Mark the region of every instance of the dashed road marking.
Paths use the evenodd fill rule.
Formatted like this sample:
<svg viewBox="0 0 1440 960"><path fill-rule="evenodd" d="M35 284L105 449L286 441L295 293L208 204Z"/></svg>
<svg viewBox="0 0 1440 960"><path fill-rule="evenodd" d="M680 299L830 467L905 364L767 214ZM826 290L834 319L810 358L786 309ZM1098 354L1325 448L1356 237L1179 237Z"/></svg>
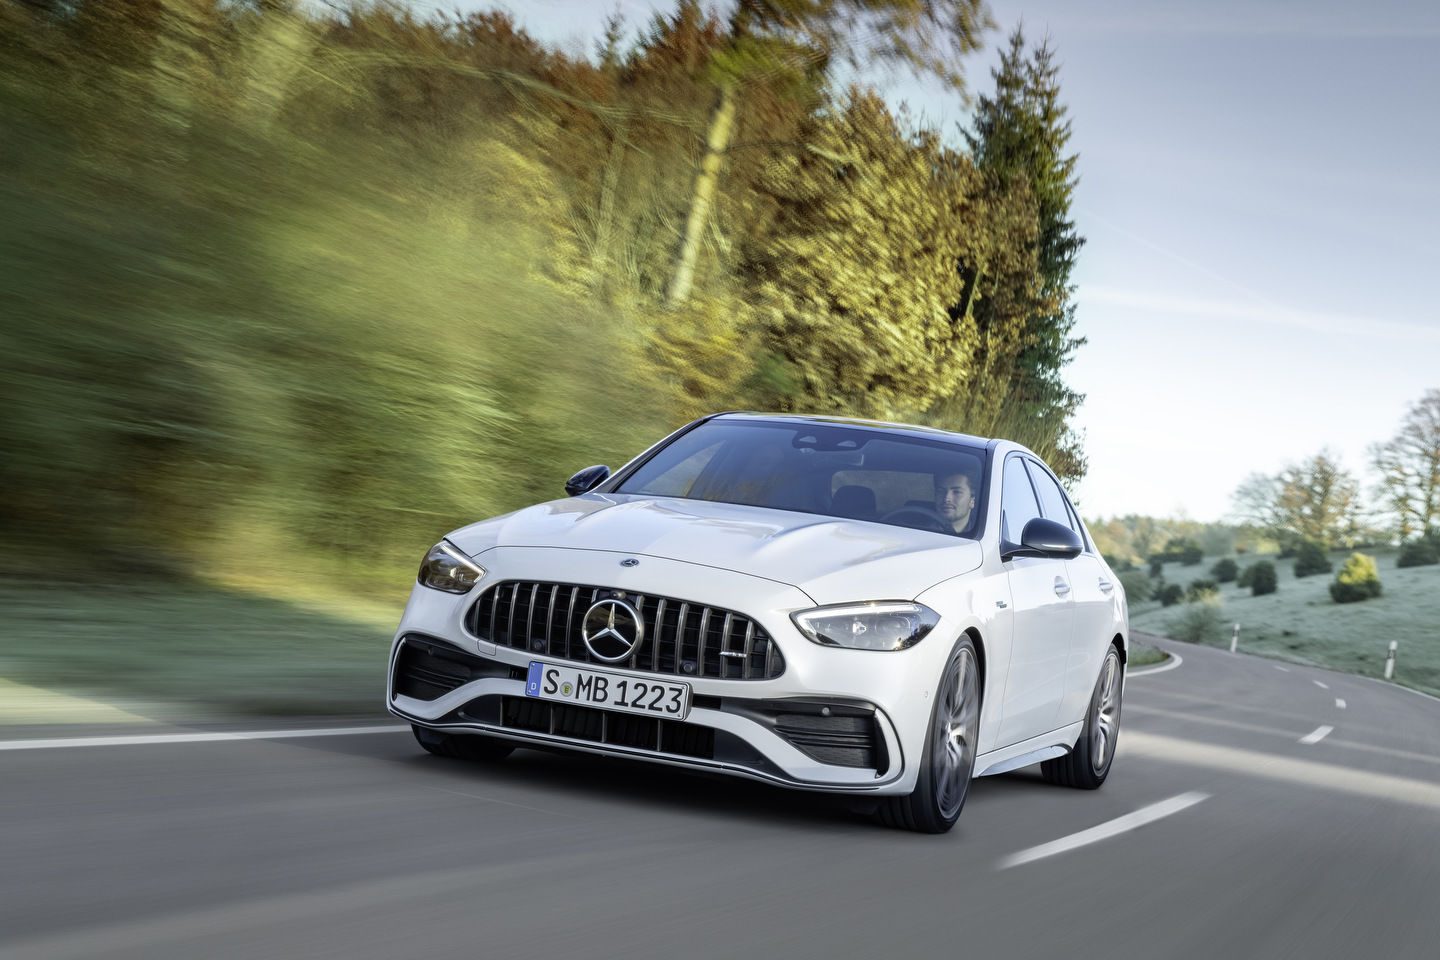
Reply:
<svg viewBox="0 0 1440 960"><path fill-rule="evenodd" d="M1276 670L1283 672L1290 672L1288 668L1284 666L1278 665L1273 665Z"/></svg>
<svg viewBox="0 0 1440 960"><path fill-rule="evenodd" d="M1336 708L1341 709L1346 709L1347 705L1346 701L1342 698L1336 698L1335 703Z"/></svg>
<svg viewBox="0 0 1440 960"><path fill-rule="evenodd" d="M1065 837L1018 852L1002 859L997 865L997 869L1006 869L1060 854L1105 840L1180 812L1209 798L1209 793L1187 792L1145 807L1110 821Z"/></svg>
<svg viewBox="0 0 1440 960"><path fill-rule="evenodd" d="M1330 725L1323 725L1301 738L1298 742L1302 744L1309 745L1317 743L1333 731L1334 727Z"/></svg>
<svg viewBox="0 0 1440 960"><path fill-rule="evenodd" d="M1322 689L1328 690L1329 686L1325 683L1321 681L1317 680L1312 680L1314 684Z"/></svg>
<svg viewBox="0 0 1440 960"><path fill-rule="evenodd" d="M340 736L409 731L409 725L368 725L370 726L199 733L35 739L0 741L0 751L187 743L228 741L268 740L333 736Z"/></svg>

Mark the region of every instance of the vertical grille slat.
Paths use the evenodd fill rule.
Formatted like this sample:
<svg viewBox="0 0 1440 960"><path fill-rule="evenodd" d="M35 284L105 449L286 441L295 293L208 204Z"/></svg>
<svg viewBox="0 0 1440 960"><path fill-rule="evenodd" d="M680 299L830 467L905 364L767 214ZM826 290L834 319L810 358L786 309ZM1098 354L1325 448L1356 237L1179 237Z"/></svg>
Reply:
<svg viewBox="0 0 1440 960"><path fill-rule="evenodd" d="M521 585L518 581L513 584L510 601L508 622L507 627L507 644L514 646L514 638L515 634L514 627L515 613L518 602L519 593ZM528 644L521 645L528 648Z"/></svg>
<svg viewBox="0 0 1440 960"><path fill-rule="evenodd" d="M655 630L654 637L650 645L650 671L655 672L658 665L658 658L660 646L663 641L664 627L664 621L666 610L666 599L662 597L658 599L655 617Z"/></svg>
<svg viewBox="0 0 1440 960"><path fill-rule="evenodd" d="M740 679L751 680L751 659L753 651L755 627L754 620L748 620L744 636L744 657L742 661L742 675Z"/></svg>
<svg viewBox="0 0 1440 960"><path fill-rule="evenodd" d="M676 673L680 672L681 654L689 617L689 602L682 602L673 645L673 662L671 670Z"/></svg>
<svg viewBox="0 0 1440 960"><path fill-rule="evenodd" d="M567 659L573 659L571 640L574 635L574 610L580 587L572 586L567 612L566 624L564 636L565 644L565 652L563 656Z"/></svg>
<svg viewBox="0 0 1440 960"><path fill-rule="evenodd" d="M785 670L784 658L764 629L744 613L670 597L650 596L637 593L627 595L644 625L644 640L632 656L621 664L603 664L605 669L635 670L686 677L737 680L765 680L780 676ZM505 581L486 588L467 615L466 625L478 634L483 623L489 622L488 641L528 652L543 652L550 657L585 663L596 662L582 640L583 616L593 603L620 592L601 586L544 581ZM543 620L543 631L535 621L537 607Z"/></svg>
<svg viewBox="0 0 1440 960"><path fill-rule="evenodd" d="M554 649L552 641L555 606L560 584L553 584L551 590L545 624L545 652L553 655Z"/></svg>

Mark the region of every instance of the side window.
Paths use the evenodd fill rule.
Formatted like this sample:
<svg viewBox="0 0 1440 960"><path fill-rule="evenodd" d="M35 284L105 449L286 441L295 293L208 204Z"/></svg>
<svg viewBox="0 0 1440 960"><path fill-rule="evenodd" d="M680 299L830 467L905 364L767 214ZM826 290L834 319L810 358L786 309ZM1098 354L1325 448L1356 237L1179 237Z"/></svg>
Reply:
<svg viewBox="0 0 1440 960"><path fill-rule="evenodd" d="M1032 464L1029 469L1039 496L1045 518L1066 525L1079 534L1078 530L1069 510L1063 492L1055 480L1044 470Z"/></svg>
<svg viewBox="0 0 1440 960"><path fill-rule="evenodd" d="M1021 458L1013 457L1006 460L1002 482L1002 537L1009 542L1018 543L1025 525L1029 520L1042 516Z"/></svg>

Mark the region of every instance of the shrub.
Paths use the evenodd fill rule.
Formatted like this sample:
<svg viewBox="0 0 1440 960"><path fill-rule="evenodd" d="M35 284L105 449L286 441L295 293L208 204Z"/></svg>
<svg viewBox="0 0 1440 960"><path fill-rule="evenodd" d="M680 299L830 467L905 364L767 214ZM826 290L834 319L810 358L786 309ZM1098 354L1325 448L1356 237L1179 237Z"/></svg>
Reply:
<svg viewBox="0 0 1440 960"><path fill-rule="evenodd" d="M1224 558L1216 563L1211 571L1217 582L1222 583L1235 581L1239 572L1238 565L1234 559Z"/></svg>
<svg viewBox="0 0 1440 960"><path fill-rule="evenodd" d="M1251 588L1253 575L1256 564L1249 564L1239 572L1236 583L1239 588Z"/></svg>
<svg viewBox="0 0 1440 960"><path fill-rule="evenodd" d="M1212 595L1198 601L1187 603L1180 616L1170 622L1168 634L1176 639L1194 643L1199 643L1220 640L1224 634L1224 621L1221 614L1221 602L1218 596Z"/></svg>
<svg viewBox="0 0 1440 960"><path fill-rule="evenodd" d="M1161 577L1163 574L1163 567L1164 559L1159 555L1155 555L1150 558L1148 568L1150 576L1155 577Z"/></svg>
<svg viewBox="0 0 1440 960"><path fill-rule="evenodd" d="M1160 589L1158 593L1158 598L1163 606L1171 606L1179 603L1183 596L1184 592L1182 587L1178 584L1167 584Z"/></svg>
<svg viewBox="0 0 1440 960"><path fill-rule="evenodd" d="M1120 557L1107 554L1102 554L1105 561L1116 574L1134 569L1134 564L1129 557Z"/></svg>
<svg viewBox="0 0 1440 960"><path fill-rule="evenodd" d="M1428 539L1421 539L1402 545L1396 567L1402 568L1435 564L1440 563L1440 548L1435 541Z"/></svg>
<svg viewBox="0 0 1440 960"><path fill-rule="evenodd" d="M1219 596L1219 586L1215 579L1204 578L1191 581L1184 598L1188 602L1193 602L1201 600L1208 596Z"/></svg>
<svg viewBox="0 0 1440 960"><path fill-rule="evenodd" d="M1162 551L1152 555L1149 559L1152 571L1156 571L1158 564L1178 561L1183 565L1196 565L1203 560L1204 552L1201 546L1196 541L1186 538L1173 538L1166 543Z"/></svg>
<svg viewBox="0 0 1440 960"><path fill-rule="evenodd" d="M1278 589L1278 578L1274 564L1267 561L1259 561L1247 568L1252 596L1258 596L1273 593Z"/></svg>
<svg viewBox="0 0 1440 960"><path fill-rule="evenodd" d="M1155 596L1155 586L1150 578L1145 572L1134 569L1118 573L1118 578L1125 592L1128 601L1132 603L1148 601Z"/></svg>
<svg viewBox="0 0 1440 960"><path fill-rule="evenodd" d="M1333 600L1338 603L1356 602L1379 596L1381 592L1381 584L1373 557L1354 551L1348 559L1330 587L1330 592Z"/></svg>
<svg viewBox="0 0 1440 960"><path fill-rule="evenodd" d="M1295 576L1299 578L1318 573L1327 573L1333 570L1333 566L1323 545L1312 541L1306 541L1300 544L1296 554L1296 560L1294 568Z"/></svg>

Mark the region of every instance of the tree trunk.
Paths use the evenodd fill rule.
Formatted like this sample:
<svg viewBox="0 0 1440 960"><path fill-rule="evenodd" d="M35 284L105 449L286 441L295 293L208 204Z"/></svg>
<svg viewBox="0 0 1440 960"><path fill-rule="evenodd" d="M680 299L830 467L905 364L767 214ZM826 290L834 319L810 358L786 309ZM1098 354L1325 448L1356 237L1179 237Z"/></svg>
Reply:
<svg viewBox="0 0 1440 960"><path fill-rule="evenodd" d="M678 264L672 278L666 297L667 306L676 306L684 302L690 294L702 236L712 205L724 154L733 133L736 110L736 99L733 85L727 84L720 88L717 105L711 119L705 154L695 185Z"/></svg>

